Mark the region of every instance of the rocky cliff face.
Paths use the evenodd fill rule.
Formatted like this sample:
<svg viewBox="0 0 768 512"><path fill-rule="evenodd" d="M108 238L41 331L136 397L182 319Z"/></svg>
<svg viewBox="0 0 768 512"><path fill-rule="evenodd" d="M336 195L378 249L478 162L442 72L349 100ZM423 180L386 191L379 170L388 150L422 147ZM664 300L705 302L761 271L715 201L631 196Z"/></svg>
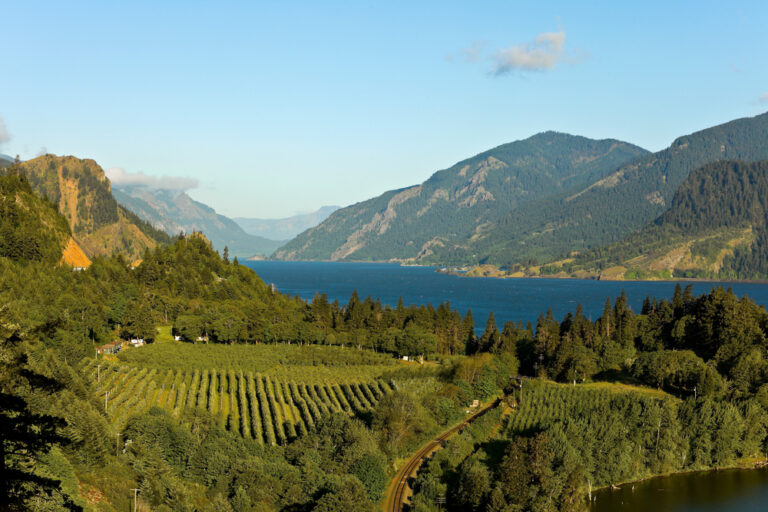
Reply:
<svg viewBox="0 0 768 512"><path fill-rule="evenodd" d="M65 156L45 155L22 163L19 168L27 177L35 192L55 203L69 224L75 242L90 257L120 253L130 259L138 259L144 250L169 241L169 237L143 222L133 214L118 204L112 195L111 185L102 168L94 160Z"/></svg>

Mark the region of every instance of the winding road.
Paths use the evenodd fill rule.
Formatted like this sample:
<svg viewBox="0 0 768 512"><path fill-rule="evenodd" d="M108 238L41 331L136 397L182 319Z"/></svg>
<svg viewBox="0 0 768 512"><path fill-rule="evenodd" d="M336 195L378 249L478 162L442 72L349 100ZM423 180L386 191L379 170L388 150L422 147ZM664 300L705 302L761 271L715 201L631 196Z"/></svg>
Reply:
<svg viewBox="0 0 768 512"><path fill-rule="evenodd" d="M485 413L501 404L503 399L499 398L484 406L463 421L427 443L406 461L397 473L388 487L383 506L384 512L401 512L410 488L408 482L409 478L414 475L426 457L441 447L442 443L454 434Z"/></svg>

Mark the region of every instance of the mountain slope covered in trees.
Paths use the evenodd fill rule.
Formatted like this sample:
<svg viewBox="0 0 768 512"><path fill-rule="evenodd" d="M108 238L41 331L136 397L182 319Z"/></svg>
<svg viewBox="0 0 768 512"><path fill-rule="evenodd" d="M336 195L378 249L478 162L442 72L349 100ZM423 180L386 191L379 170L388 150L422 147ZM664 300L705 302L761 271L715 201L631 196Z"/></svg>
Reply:
<svg viewBox="0 0 768 512"><path fill-rule="evenodd" d="M646 227L615 244L585 252L563 265L571 270L579 269L605 273L614 278L691 277L708 277L748 279L768 277L768 161L752 162L723 161L706 165L692 172L675 193L670 208ZM557 263L549 267L548 272L557 271Z"/></svg>
<svg viewBox="0 0 768 512"><path fill-rule="evenodd" d="M217 250L222 251L227 247L231 256L248 257L255 255L270 255L284 242L246 233L235 221L218 213L207 205L194 200L184 192L152 188L141 186L116 186L113 190L113 194L118 202L147 222L171 235L177 235L182 232L189 233L197 231L203 232Z"/></svg>
<svg viewBox="0 0 768 512"><path fill-rule="evenodd" d="M0 175L0 256L19 262L38 261L50 263L58 263L71 238L70 230L66 220L58 212L56 205L36 195L24 175L17 174L12 171L8 175Z"/></svg>
<svg viewBox="0 0 768 512"><path fill-rule="evenodd" d="M677 138L667 149L624 164L605 177L587 186L540 201L527 207L513 210L485 237L478 241L475 248L480 262L506 266L531 261L546 262L574 251L581 251L617 241L655 219L669 206L675 193L691 171L706 164L721 160L736 160L753 161L768 159L768 113L753 117L740 119Z"/></svg>
<svg viewBox="0 0 768 512"><path fill-rule="evenodd" d="M444 265L489 264L499 267L529 266L553 261L568 255L616 242L654 220L670 205L675 192L691 171L706 164L725 159L751 161L768 159L768 113L756 117L740 119L677 138L667 149L653 154L629 150L616 159L615 148L602 157L578 153L579 143L589 140L557 134L543 134L495 149L436 174L422 185L388 193L376 198L338 211L322 224L286 244L275 256L282 259L405 260ZM554 180L541 167L548 160L570 170ZM584 173L584 164L591 165L591 170Z"/></svg>
<svg viewBox="0 0 768 512"><path fill-rule="evenodd" d="M432 175L426 182L412 187L387 192L378 197L338 210L318 226L303 233L276 252L275 257L281 259L446 261L474 257L474 247L478 240L494 235L496 225L512 208L522 208L539 198L594 182L625 162L648 153L640 148L617 140L593 140L551 131L489 150Z"/></svg>
<svg viewBox="0 0 768 512"><path fill-rule="evenodd" d="M68 156L45 155L19 164L19 168L26 176L35 192L55 203L68 222L75 240L90 258L118 253L132 260L139 259L145 250L170 241L166 234L157 230L117 203L112 195L111 186L102 169L95 161Z"/></svg>

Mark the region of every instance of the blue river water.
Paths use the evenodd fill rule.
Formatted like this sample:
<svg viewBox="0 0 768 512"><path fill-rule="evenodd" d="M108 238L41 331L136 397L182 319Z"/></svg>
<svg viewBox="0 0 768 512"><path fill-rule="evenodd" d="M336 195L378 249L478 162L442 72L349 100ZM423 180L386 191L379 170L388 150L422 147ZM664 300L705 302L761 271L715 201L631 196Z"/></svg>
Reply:
<svg viewBox="0 0 768 512"><path fill-rule="evenodd" d="M394 306L401 296L405 304L437 304L446 300L463 315L471 308L477 329L483 327L491 310L500 325L509 320L535 323L538 316L551 308L556 319L561 320L566 313L575 311L577 304L581 303L586 316L596 319L601 315L607 297L612 301L625 290L630 306L638 312L646 296L670 299L676 282L605 281L537 278L530 279L469 278L438 273L431 267L405 267L395 264L369 263L249 261L244 264L256 271L266 283L273 283L281 292L311 300L317 291L326 293L331 301L347 302L355 289L361 298L368 296L380 299L383 304ZM731 287L738 296L748 295L760 305L768 305L768 284L733 282L698 282L681 284L692 284L695 295L707 293L715 286Z"/></svg>

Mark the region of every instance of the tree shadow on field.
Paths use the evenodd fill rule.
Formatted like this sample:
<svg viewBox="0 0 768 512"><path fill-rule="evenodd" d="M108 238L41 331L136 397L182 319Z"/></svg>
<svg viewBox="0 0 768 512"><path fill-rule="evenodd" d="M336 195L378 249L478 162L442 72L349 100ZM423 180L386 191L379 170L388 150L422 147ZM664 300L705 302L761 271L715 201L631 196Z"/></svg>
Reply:
<svg viewBox="0 0 768 512"><path fill-rule="evenodd" d="M483 443L478 447L486 453L484 461L489 467L498 467L505 455L510 444L510 441L502 439L492 439Z"/></svg>

